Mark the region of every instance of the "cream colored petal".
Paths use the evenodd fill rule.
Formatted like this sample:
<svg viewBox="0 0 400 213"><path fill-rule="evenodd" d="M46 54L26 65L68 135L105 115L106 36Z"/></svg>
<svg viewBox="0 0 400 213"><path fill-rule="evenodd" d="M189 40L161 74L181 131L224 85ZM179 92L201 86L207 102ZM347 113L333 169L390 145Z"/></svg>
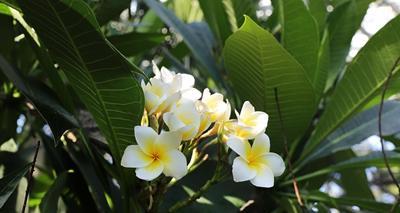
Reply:
<svg viewBox="0 0 400 213"><path fill-rule="evenodd" d="M158 161L154 161L149 165L145 167L139 168L135 170L136 176L141 179L144 180L150 181L153 180L159 176L162 172L164 168L164 167L161 161L157 160Z"/></svg>
<svg viewBox="0 0 400 213"><path fill-rule="evenodd" d="M202 99L203 101L208 98L211 94L208 88L206 88L203 90Z"/></svg>
<svg viewBox="0 0 400 213"><path fill-rule="evenodd" d="M156 146L160 147L161 146L166 151L174 149L178 149L182 140L180 133L173 131L165 132L167 131L162 131L160 135L158 137L156 141Z"/></svg>
<svg viewBox="0 0 400 213"><path fill-rule="evenodd" d="M266 161L267 166L270 168L274 175L275 176L279 176L283 174L285 170L285 164L282 158L282 157L275 153L267 153L264 157Z"/></svg>
<svg viewBox="0 0 400 213"><path fill-rule="evenodd" d="M152 61L152 66L153 72L155 76L155 78L161 79L159 78L161 78L161 74L159 69L156 63L154 62L156 61Z"/></svg>
<svg viewBox="0 0 400 213"><path fill-rule="evenodd" d="M201 95L201 92L198 90L194 88L187 88L189 89L185 89L181 91L182 93L182 98L183 98L194 101L200 99Z"/></svg>
<svg viewBox="0 0 400 213"><path fill-rule="evenodd" d="M223 119L219 121L225 122L223 121L228 121L230 119L231 113L231 106L228 100L226 102L227 107L224 113Z"/></svg>
<svg viewBox="0 0 400 213"><path fill-rule="evenodd" d="M187 89L193 87L195 83L195 80L193 76L188 74L178 74L181 76L182 80L182 87L180 88L185 89Z"/></svg>
<svg viewBox="0 0 400 213"><path fill-rule="evenodd" d="M256 129L261 132L264 132L267 127L268 123L269 117L265 112L257 111L259 112L255 112L253 115L255 118L256 125Z"/></svg>
<svg viewBox="0 0 400 213"><path fill-rule="evenodd" d="M258 134L255 138L254 142L252 146L252 154L257 157L268 153L270 149L270 140L268 136L264 133Z"/></svg>
<svg viewBox="0 0 400 213"><path fill-rule="evenodd" d="M248 141L246 140L242 140L234 136L232 136L228 138L227 143L228 147L230 148L243 158L244 158L246 161L251 150L251 147Z"/></svg>
<svg viewBox="0 0 400 213"><path fill-rule="evenodd" d="M168 111L174 103L178 102L178 101L181 97L181 93L179 92L177 92L167 97L159 106L157 110L157 112L161 112Z"/></svg>
<svg viewBox="0 0 400 213"><path fill-rule="evenodd" d="M180 151L176 150L170 150L167 155L167 159L163 161L164 167L163 173L167 176L174 177L175 179L179 179L186 175L187 173L187 161L184 155Z"/></svg>
<svg viewBox="0 0 400 213"><path fill-rule="evenodd" d="M168 112L163 115L163 120L170 130L175 131L184 127L185 127L185 124L181 121L178 118L173 112Z"/></svg>
<svg viewBox="0 0 400 213"><path fill-rule="evenodd" d="M134 130L136 142L140 147L143 152L150 155L153 149L154 145L155 142L158 136L157 134L152 128L143 126L135 126Z"/></svg>
<svg viewBox="0 0 400 213"><path fill-rule="evenodd" d="M145 102L145 107L149 114L153 114L157 108L158 108L161 103L162 99L159 98L159 97L148 91L144 90Z"/></svg>
<svg viewBox="0 0 400 213"><path fill-rule="evenodd" d="M183 141L187 141L192 139L196 136L198 131L199 125L187 125L177 130L178 131L182 134L182 139Z"/></svg>
<svg viewBox="0 0 400 213"><path fill-rule="evenodd" d="M175 73L168 70L167 68L163 67L161 69L161 80L166 83L171 83L173 80L175 76Z"/></svg>
<svg viewBox="0 0 400 213"><path fill-rule="evenodd" d="M258 172L254 178L249 181L255 186L260 187L269 188L274 186L274 176L272 171L269 167L265 166L264 165L263 169Z"/></svg>
<svg viewBox="0 0 400 213"><path fill-rule="evenodd" d="M121 166L128 168L138 168L147 166L152 163L153 159L148 155L144 153L138 145L129 145L124 151L121 161Z"/></svg>
<svg viewBox="0 0 400 213"><path fill-rule="evenodd" d="M245 102L242 107L240 114L240 118L245 118L249 116L253 113L255 112L255 110L253 106L249 101L245 101Z"/></svg>
<svg viewBox="0 0 400 213"><path fill-rule="evenodd" d="M256 170L252 169L245 160L241 157L236 157L233 162L232 168L233 180L236 182L240 182L249 180L253 179L256 175L257 174Z"/></svg>

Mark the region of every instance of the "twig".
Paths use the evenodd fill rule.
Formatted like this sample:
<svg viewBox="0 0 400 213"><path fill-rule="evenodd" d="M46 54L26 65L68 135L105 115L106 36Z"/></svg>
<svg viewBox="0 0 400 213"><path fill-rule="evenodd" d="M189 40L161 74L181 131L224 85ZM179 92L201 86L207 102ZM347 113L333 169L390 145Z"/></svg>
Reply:
<svg viewBox="0 0 400 213"><path fill-rule="evenodd" d="M284 140L284 148L286 153L285 153L288 159L288 165L290 174L291 172L292 178L293 186L297 200L300 206L304 206L299 189L298 188L297 181L293 171L289 154L288 147L286 132L284 126L281 111L279 99L278 94L278 89L276 88L274 88L275 98L276 105L278 113L280 123L281 127L282 136Z"/></svg>
<svg viewBox="0 0 400 213"><path fill-rule="evenodd" d="M389 72L383 88L382 94L380 102L378 118L378 127L380 140L381 146L381 150L383 155L383 159L386 167L391 178L396 186L398 190L398 193L396 202L391 210L391 212L393 212L399 201L400 190L400 186L393 173L389 164L386 153L385 151L383 138L382 133L382 121L381 123L382 118L382 114L384 102L385 94L388 88L390 80L391 80L393 73L393 71L396 67L400 60L400 57L398 57L395 63Z"/></svg>
<svg viewBox="0 0 400 213"><path fill-rule="evenodd" d="M36 162L36 161L40 146L40 140L38 140L36 147L36 148L34 156L31 167L30 172L28 178L28 183L25 195L24 200L22 211L22 213L26 212L25 211L26 206L29 193L31 189L32 185L33 178L33 174Z"/></svg>

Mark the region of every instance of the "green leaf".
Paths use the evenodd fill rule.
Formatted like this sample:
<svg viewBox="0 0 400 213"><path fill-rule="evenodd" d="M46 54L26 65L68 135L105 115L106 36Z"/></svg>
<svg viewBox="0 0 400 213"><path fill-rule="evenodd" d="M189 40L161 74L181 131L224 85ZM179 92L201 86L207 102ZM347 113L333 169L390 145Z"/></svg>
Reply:
<svg viewBox="0 0 400 213"><path fill-rule="evenodd" d="M346 196L338 198L334 198L324 193L320 192L301 192L302 197L307 200L311 201L315 201L322 202L328 205L333 208L337 208L341 206L349 206L347 207L357 206L361 208L361 210L369 210L373 212L380 213L385 213L389 212L392 206L391 204L381 203L374 200L363 199L350 197ZM283 194L286 195L290 197L296 197L296 195L292 194L285 194L287 193Z"/></svg>
<svg viewBox="0 0 400 213"><path fill-rule="evenodd" d="M370 136L379 134L378 129L378 118L379 106L376 106L355 116L336 130L322 143L304 160L306 162L330 155L343 150L351 148L354 145L359 143ZM382 112L382 133L384 136L391 135L400 131L400 120L397 115L400 115L400 102L394 101L389 101L384 104Z"/></svg>
<svg viewBox="0 0 400 213"><path fill-rule="evenodd" d="M235 89L243 101L248 100L254 105L257 110L262 110L268 113L270 119L267 131L271 138L274 144L272 149L282 148L281 132L279 118L275 101L274 88L278 89L281 110L287 137L290 142L297 138L302 134L309 124L315 109L315 95L311 83L302 67L276 40L271 34L260 27L246 15L245 21L241 28L228 38L223 52L225 65L228 71L228 75L232 81Z"/></svg>
<svg viewBox="0 0 400 213"><path fill-rule="evenodd" d="M360 27L363 18L369 5L373 0L348 0L348 1L336 7L332 13L328 17L328 26L330 37L330 55L331 57L329 74L328 81L328 86L330 86L339 74L343 69L346 61L345 60L348 54L351 42L353 36Z"/></svg>
<svg viewBox="0 0 400 213"><path fill-rule="evenodd" d="M57 144L59 139L66 130L77 127L79 125L77 120L62 106L56 96L51 89L42 83L33 79L28 79L15 69L0 55L0 69L33 104L38 111L42 117L50 127L54 137L55 144Z"/></svg>
<svg viewBox="0 0 400 213"><path fill-rule="evenodd" d="M385 168L386 166L381 152L374 152L368 155L359 157L355 157L344 161L339 162L325 168L312 172L310 172L304 175L296 177L297 181L299 182L320 176L321 175L328 174L344 170L366 168L374 166L376 167ZM391 167L396 167L400 166L400 154L393 152L386 152L387 158L389 162ZM292 180L290 180L283 183L284 185L291 184Z"/></svg>
<svg viewBox="0 0 400 213"><path fill-rule="evenodd" d="M144 106L143 93L138 83L126 65L126 59L122 56L107 42L102 34L86 18L82 17L79 13L68 6L74 5L77 0L70 0L67 5L61 1L57 1L38 0L38 1L20 2L21 7L27 19L33 26L44 43L49 49L52 54L53 58L60 66L63 70L73 88L91 113L110 146L111 152L118 163L126 146L134 143L134 138L133 129L135 125L139 124ZM52 26L50 31L48 26Z"/></svg>
<svg viewBox="0 0 400 213"><path fill-rule="evenodd" d="M321 87L317 92L317 85L319 85L321 80L317 68L319 44L319 30L316 22L304 4L302 0L281 0L282 23L282 43L285 48L303 67L306 72L307 76L311 81L316 91L316 95L320 93Z"/></svg>
<svg viewBox="0 0 400 213"><path fill-rule="evenodd" d="M171 11L166 8L160 3L154 0L143 0L151 9L155 11L160 18L170 27L174 28L175 31L182 35L184 41L188 47L192 52L194 57L203 67L206 70L204 74L210 75L216 83L220 83L224 84L224 81L222 79L212 54L212 50L203 45L201 38L192 30L174 15Z"/></svg>
<svg viewBox="0 0 400 213"><path fill-rule="evenodd" d="M237 30L237 23L234 9L231 0L199 0L200 6L203 12L205 19L213 32L219 43L222 48L225 41L233 32Z"/></svg>
<svg viewBox="0 0 400 213"><path fill-rule="evenodd" d="M243 23L245 19L245 14L254 20L258 19L257 18L256 13L256 5L253 0L231 0L235 13L237 24L236 26L241 26Z"/></svg>
<svg viewBox="0 0 400 213"><path fill-rule="evenodd" d="M134 56L138 54L149 50L161 44L164 40L164 35L156 33L143 33L131 32L133 33L129 33L121 35L116 35L107 37L107 38L120 52L126 56Z"/></svg>
<svg viewBox="0 0 400 213"><path fill-rule="evenodd" d="M386 80L388 74L391 70L400 55L400 33L400 15L391 21L374 36L369 41L360 51L358 54L348 66L346 71L329 101L325 111L321 117L314 134L311 139L304 153L305 156L317 145L344 122L365 105L378 92ZM393 71L394 76L400 69L397 69Z"/></svg>
<svg viewBox="0 0 400 213"><path fill-rule="evenodd" d="M0 179L0 208L2 208L5 203L13 192L23 177L28 171L31 165L30 163L22 168L19 169L12 172Z"/></svg>
<svg viewBox="0 0 400 213"><path fill-rule="evenodd" d="M62 193L65 186L66 186L68 177L68 172L64 172L59 175L58 176L53 183L48 189L46 193L42 199L40 205L40 212L44 213L48 213L57 212L58 208L58 201Z"/></svg>
<svg viewBox="0 0 400 213"><path fill-rule="evenodd" d="M326 1L324 0L310 0L308 3L309 10L311 14L314 18L317 23L319 31L319 32L323 32L323 31L325 28L326 21L328 12L327 9Z"/></svg>

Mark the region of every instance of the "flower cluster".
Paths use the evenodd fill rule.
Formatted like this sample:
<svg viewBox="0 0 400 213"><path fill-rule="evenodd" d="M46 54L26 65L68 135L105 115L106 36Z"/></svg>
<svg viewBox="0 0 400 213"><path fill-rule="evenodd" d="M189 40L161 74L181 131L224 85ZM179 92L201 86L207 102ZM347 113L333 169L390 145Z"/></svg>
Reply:
<svg viewBox="0 0 400 213"><path fill-rule="evenodd" d="M284 162L280 156L270 152L270 142L268 137L265 133L268 121L268 115L260 111L255 111L254 107L246 100L240 112L235 111L237 119L230 119L231 113L231 106L221 93L212 93L206 88L202 93L194 88L195 80L192 75L175 73L163 67L160 69L153 63L154 77L150 79L148 83L141 83L145 98L145 111L141 126L136 126L134 130L137 145L130 145L125 149L121 162L121 166L129 168L136 168L136 176L141 179L149 181L153 180L162 174L177 179L181 178L188 173L188 166L186 158L202 139L208 137L215 137L219 139L219 143L225 144L238 155L233 161L232 172L234 181L239 182L248 180L254 185L260 187L272 187L274 183L274 176L279 176L284 172L285 168Z"/></svg>

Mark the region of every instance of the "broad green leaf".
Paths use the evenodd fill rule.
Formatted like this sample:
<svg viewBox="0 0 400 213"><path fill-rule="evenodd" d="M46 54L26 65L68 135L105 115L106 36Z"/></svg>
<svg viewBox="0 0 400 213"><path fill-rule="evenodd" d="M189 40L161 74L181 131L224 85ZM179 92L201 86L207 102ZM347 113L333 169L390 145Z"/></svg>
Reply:
<svg viewBox="0 0 400 213"><path fill-rule="evenodd" d="M348 54L351 42L353 36L360 27L363 18L368 8L369 3L374 0L348 0L348 1L336 7L332 13L328 17L328 26L330 37L330 57L331 57L329 74L328 75L328 87L332 84L338 75L343 69L345 65L345 60Z"/></svg>
<svg viewBox="0 0 400 213"><path fill-rule="evenodd" d="M127 145L134 143L133 127L139 123L143 110L144 103L142 90L128 68L124 57L117 53L95 26L79 13L68 6L75 4L76 0L70 0L68 5L60 1L55 1L37 0L39 1L20 2L21 7L27 19L35 29L43 42L49 49L55 61L60 65L75 91L91 113L110 146L111 151L117 162L119 162L123 151Z"/></svg>
<svg viewBox="0 0 400 213"><path fill-rule="evenodd" d="M308 7L311 14L314 18L317 23L319 31L319 32L323 32L325 28L326 20L328 12L327 9L326 1L324 0L309 0L308 3Z"/></svg>
<svg viewBox="0 0 400 213"><path fill-rule="evenodd" d="M194 57L203 67L205 69L204 74L211 76L216 83L220 84L224 84L224 82L221 78L218 67L213 57L212 50L205 47L202 42L198 35L189 28L170 11L166 8L160 3L154 0L143 0L151 9L155 11L160 18L170 27L171 27L182 36L184 41L190 50L191 50Z"/></svg>
<svg viewBox="0 0 400 213"><path fill-rule="evenodd" d="M376 106L355 116L350 120L345 123L336 130L323 142L304 160L305 163L319 158L334 154L335 153L350 148L354 145L359 143L370 136L379 134L378 129L378 118L379 106ZM397 115L400 115L400 103L396 101L389 101L384 104L382 112L382 134L385 136L400 132L400 120Z"/></svg>
<svg viewBox="0 0 400 213"><path fill-rule="evenodd" d="M52 185L48 188L48 190L42 199L40 205L40 212L43 213L50 213L57 212L58 210L58 201L67 183L68 178L68 174L69 173L65 172L58 175L58 176L54 181Z"/></svg>
<svg viewBox="0 0 400 213"><path fill-rule="evenodd" d="M10 196L12 194L22 178L28 171L31 165L30 163L22 168L16 170L8 174L2 178L0 180L0 207L1 209Z"/></svg>
<svg viewBox="0 0 400 213"><path fill-rule="evenodd" d="M319 47L318 56L317 67L315 75L316 82L315 86L317 93L317 97L321 97L323 95L326 84L326 81L328 76L330 60L329 33L326 29L323 33L320 46Z"/></svg>
<svg viewBox="0 0 400 213"><path fill-rule="evenodd" d="M199 0L200 6L203 12L205 19L213 32L219 43L219 46L222 47L225 41L233 32L237 30L237 23L234 9L231 0Z"/></svg>
<svg viewBox="0 0 400 213"><path fill-rule="evenodd" d="M260 27L246 15L245 21L241 28L228 38L223 52L225 65L229 76L233 83L235 89L243 101L248 100L255 106L256 110L262 110L268 113L270 119L267 131L271 138L273 144L272 148L279 150L282 148L282 135L275 101L274 88L277 88L280 101L280 105L285 129L290 142L297 138L302 134L309 124L315 109L315 94L311 83L302 67L278 42L270 33Z"/></svg>
<svg viewBox="0 0 400 213"><path fill-rule="evenodd" d="M59 139L66 130L77 127L78 126L78 122L60 103L53 91L44 84L33 79L29 79L23 76L20 72L15 69L0 55L0 69L32 103L45 121L50 127L54 136L55 145L57 144Z"/></svg>
<svg viewBox="0 0 400 213"><path fill-rule="evenodd" d="M311 81L317 94L321 93L317 90L317 86L320 82L319 76L320 70L317 70L319 46L320 45L318 27L316 22L304 4L302 0L281 0L281 4L282 28L282 43L285 48L303 67L306 72L307 76ZM318 87L320 91L322 89Z"/></svg>
<svg viewBox="0 0 400 213"><path fill-rule="evenodd" d="M164 35L156 33L142 33L132 32L126 34L120 35L116 35L107 37L107 38L120 52L126 56L134 56L138 54L149 50L161 44L164 40Z"/></svg>
<svg viewBox="0 0 400 213"><path fill-rule="evenodd" d="M337 86L326 108L306 149L305 155L309 154L311 150L344 122L365 105L380 90L393 66L400 55L400 24L400 15L391 21L374 36L369 41L360 51L358 54L348 66L343 77ZM394 76L400 69L394 69Z"/></svg>

